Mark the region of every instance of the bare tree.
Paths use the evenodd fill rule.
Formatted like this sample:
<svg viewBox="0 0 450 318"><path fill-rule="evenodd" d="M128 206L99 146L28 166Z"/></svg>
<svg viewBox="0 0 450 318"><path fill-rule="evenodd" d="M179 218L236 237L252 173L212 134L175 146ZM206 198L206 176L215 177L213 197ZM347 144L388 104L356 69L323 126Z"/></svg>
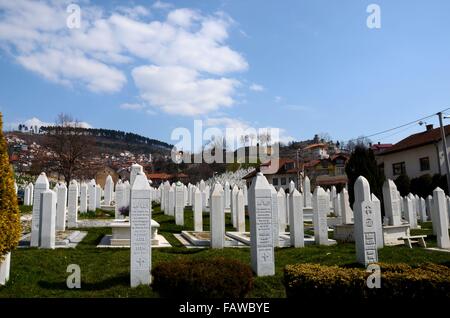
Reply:
<svg viewBox="0 0 450 318"><path fill-rule="evenodd" d="M46 140L45 145L50 151L50 159L52 163L51 167L53 171L58 173L64 177L66 184L75 177L84 175L89 168L89 159L92 155L94 142L92 137L86 134L77 120L75 120L69 115L60 113L56 119L55 126L49 127L46 131Z"/></svg>

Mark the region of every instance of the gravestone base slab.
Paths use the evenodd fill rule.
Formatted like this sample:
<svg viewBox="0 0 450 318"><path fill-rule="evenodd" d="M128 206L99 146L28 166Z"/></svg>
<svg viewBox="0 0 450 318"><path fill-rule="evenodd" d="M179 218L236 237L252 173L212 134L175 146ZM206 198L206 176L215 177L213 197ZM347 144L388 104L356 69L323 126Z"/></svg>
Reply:
<svg viewBox="0 0 450 318"><path fill-rule="evenodd" d="M198 247L210 247L211 243L210 242L210 232L206 231L201 232L187 231L182 231L180 235L175 235L176 238L187 247L189 246ZM227 236L224 236L224 247L246 247L247 245L237 240ZM180 236L182 239L181 241Z"/></svg>
<svg viewBox="0 0 450 318"><path fill-rule="evenodd" d="M304 235L304 242L305 246L308 245L315 245L315 240L314 236L308 235ZM288 232L284 233L279 236L290 242L290 233ZM328 239L328 243L323 245L328 245L328 246L337 244L337 241L333 239Z"/></svg>
<svg viewBox="0 0 450 318"><path fill-rule="evenodd" d="M115 206L113 205L114 206L108 205L101 205L100 208L101 209L103 210L112 212L115 211Z"/></svg>
<svg viewBox="0 0 450 318"><path fill-rule="evenodd" d="M97 248L130 248L130 239L116 239L113 243L112 235L105 235L97 246ZM163 235L157 234L154 239L152 237L151 242L151 247L154 248L171 247L171 244L162 236Z"/></svg>
<svg viewBox="0 0 450 318"><path fill-rule="evenodd" d="M250 232L226 232L226 235L231 238L236 240L248 246L250 246L251 242L250 239ZM284 233L280 233L279 240L279 246L277 247L290 247L290 239L286 239L286 237L282 235Z"/></svg>
<svg viewBox="0 0 450 318"><path fill-rule="evenodd" d="M64 231L56 231L55 240L55 248L74 248L86 237L87 233L86 231L70 230ZM30 247L31 232L21 237L18 247L21 248L26 248Z"/></svg>
<svg viewBox="0 0 450 318"><path fill-rule="evenodd" d="M409 224L401 224L403 225L390 226L392 225L387 226L383 226L383 231L384 245L387 246L404 245L404 242L398 238L410 236L410 228Z"/></svg>

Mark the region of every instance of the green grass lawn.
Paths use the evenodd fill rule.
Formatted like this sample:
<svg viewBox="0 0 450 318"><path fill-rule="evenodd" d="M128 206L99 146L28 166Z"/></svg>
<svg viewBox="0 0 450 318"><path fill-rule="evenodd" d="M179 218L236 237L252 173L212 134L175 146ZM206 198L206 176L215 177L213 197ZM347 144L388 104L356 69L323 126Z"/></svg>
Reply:
<svg viewBox="0 0 450 318"><path fill-rule="evenodd" d="M5 287L0 287L0 297L160 297L148 287L129 288L129 249L99 249L95 247L105 234L110 234L111 230L107 228L93 228L88 230L88 236L74 249L39 250L35 248L17 249L12 253L11 270L11 279ZM354 244L340 244L335 246L310 246L300 249L288 248L276 249L276 276L255 278L254 288L249 297L285 297L283 282L283 270L286 264L301 263L317 263L329 265L355 265L355 251ZM159 232L175 247L169 248L156 248L152 250L152 264L155 265L162 261L189 258L199 259L220 256L241 261L250 265L250 248L227 248L223 250L201 249L186 249L173 237L173 233L178 233L182 230L193 230L192 210L185 209L185 227L175 226L173 217L165 216L157 205L153 212L153 218L161 225ZM428 262L450 265L450 253L428 251L418 247L411 250L405 247L386 247L379 251L379 261L388 263L403 262L413 265ZM81 269L81 289L70 290L66 286L66 280L69 274L65 270L69 264L78 264ZM428 235L427 242L430 246L435 245L435 239L431 236L430 223L425 223L422 230L415 230L413 234L424 233ZM209 216L204 214L204 229L209 230ZM227 229L231 229L230 218L227 214Z"/></svg>
<svg viewBox="0 0 450 318"><path fill-rule="evenodd" d="M19 209L21 214L31 214L32 212L32 207L30 204L29 206L23 205L19 205Z"/></svg>

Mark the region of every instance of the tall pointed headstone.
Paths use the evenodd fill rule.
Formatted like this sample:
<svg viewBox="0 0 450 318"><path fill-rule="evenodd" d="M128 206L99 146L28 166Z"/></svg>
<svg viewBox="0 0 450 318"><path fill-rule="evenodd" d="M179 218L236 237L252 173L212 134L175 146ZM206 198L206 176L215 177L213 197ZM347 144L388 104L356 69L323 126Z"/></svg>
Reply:
<svg viewBox="0 0 450 318"><path fill-rule="evenodd" d="M130 245L130 279L131 287L135 287L141 285L150 285L151 281L151 218L152 210L150 198L150 186L144 173L138 173L135 177L130 196L131 200L130 209L130 228L131 232Z"/></svg>
<svg viewBox="0 0 450 318"><path fill-rule="evenodd" d="M76 180L72 180L69 185L68 194L68 227L72 228L77 227L78 205L78 191L77 182Z"/></svg>
<svg viewBox="0 0 450 318"><path fill-rule="evenodd" d="M223 204L224 196L224 191L222 187L219 183L216 183L213 190L211 197L210 229L211 243L211 248L222 249L224 246L225 227L224 210L224 202Z"/></svg>
<svg viewBox="0 0 450 318"><path fill-rule="evenodd" d="M290 236L291 246L298 248L304 247L304 235L303 212L303 197L296 189L289 195L290 213Z"/></svg>
<svg viewBox="0 0 450 318"><path fill-rule="evenodd" d="M255 272L257 276L269 276L275 274L275 260L273 239L272 206L272 197L270 185L264 175L259 171L253 179L249 192L249 203L251 246L251 262L253 271Z"/></svg>
<svg viewBox="0 0 450 318"><path fill-rule="evenodd" d="M376 222L375 221L376 213L374 212L375 208L371 199L370 186L368 180L361 176L356 181L354 187L355 196L354 211L354 234L355 240L357 261L366 266L369 264L378 262L377 239L377 231L375 227Z"/></svg>
<svg viewBox="0 0 450 318"><path fill-rule="evenodd" d="M49 182L45 173L43 171L37 179L35 183L33 197L32 220L31 238L30 245L32 247L38 247L40 238L41 206L41 194L45 191L49 190Z"/></svg>
<svg viewBox="0 0 450 318"><path fill-rule="evenodd" d="M65 231L66 227L66 217L67 195L67 189L66 184L62 182L58 184L56 195L57 195L57 200L56 221L56 230L59 231Z"/></svg>

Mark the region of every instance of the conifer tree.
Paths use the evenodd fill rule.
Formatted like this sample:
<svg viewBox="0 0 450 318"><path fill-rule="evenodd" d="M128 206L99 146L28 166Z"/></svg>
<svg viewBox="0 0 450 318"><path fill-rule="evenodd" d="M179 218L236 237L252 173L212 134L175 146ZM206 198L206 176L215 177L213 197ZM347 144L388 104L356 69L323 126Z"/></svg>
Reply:
<svg viewBox="0 0 450 318"><path fill-rule="evenodd" d="M12 167L10 166L7 148L7 144L3 134L2 127L3 122L2 113L0 113L0 262L3 260L4 256L17 246L19 241L21 232L20 215L17 198L14 185L14 181Z"/></svg>

